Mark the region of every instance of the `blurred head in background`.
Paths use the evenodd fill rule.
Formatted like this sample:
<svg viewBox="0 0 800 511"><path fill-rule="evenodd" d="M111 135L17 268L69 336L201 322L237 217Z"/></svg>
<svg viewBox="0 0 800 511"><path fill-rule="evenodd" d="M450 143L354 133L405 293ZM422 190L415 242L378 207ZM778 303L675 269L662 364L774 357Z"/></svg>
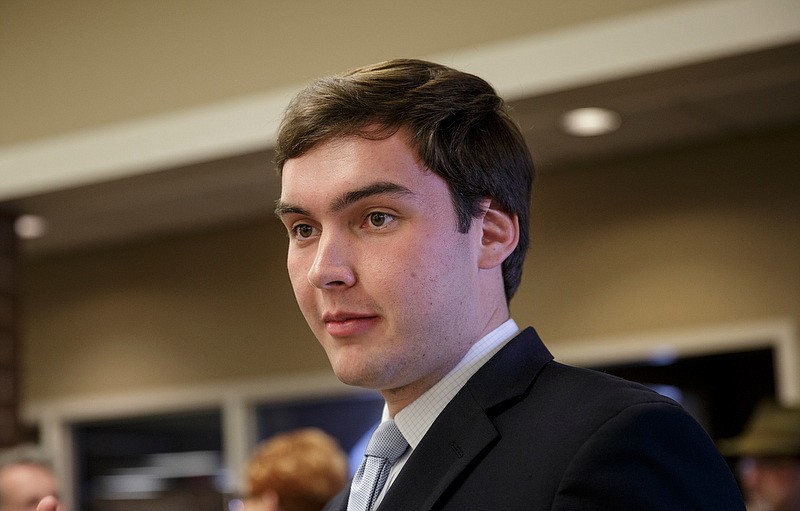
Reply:
<svg viewBox="0 0 800 511"><path fill-rule="evenodd" d="M57 496L57 483L48 458L34 445L21 445L16 447L0 452L0 511L34 511L41 500L48 496Z"/></svg>
<svg viewBox="0 0 800 511"><path fill-rule="evenodd" d="M319 429L310 428L279 434L260 444L246 466L247 496L244 500L244 511L318 511L345 486L348 477L347 458L336 440Z"/></svg>
<svg viewBox="0 0 800 511"><path fill-rule="evenodd" d="M800 407L784 407L767 400L759 405L748 422L743 433L739 436L721 443L721 450L725 455L740 457L739 474L742 488L749 511L800 511Z"/></svg>

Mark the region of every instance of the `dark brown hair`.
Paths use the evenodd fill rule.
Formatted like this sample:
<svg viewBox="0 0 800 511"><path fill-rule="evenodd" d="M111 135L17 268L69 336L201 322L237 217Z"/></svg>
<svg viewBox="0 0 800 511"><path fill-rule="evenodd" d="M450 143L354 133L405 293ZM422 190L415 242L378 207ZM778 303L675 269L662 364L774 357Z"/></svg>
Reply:
<svg viewBox="0 0 800 511"><path fill-rule="evenodd" d="M512 120L503 101L486 81L476 76L438 64L419 60L399 59L368 66L313 82L300 92L288 106L279 131L275 161L279 174L287 159L301 156L319 143L338 137L356 135L374 139L386 138L401 129L406 131L422 162L448 183L458 221L458 231L468 232L473 218L480 215L480 199L491 198L501 210L518 217L520 228L519 244L502 265L506 298L510 300L520 283L524 259L529 243L529 221L533 174L532 158L517 124Z"/></svg>

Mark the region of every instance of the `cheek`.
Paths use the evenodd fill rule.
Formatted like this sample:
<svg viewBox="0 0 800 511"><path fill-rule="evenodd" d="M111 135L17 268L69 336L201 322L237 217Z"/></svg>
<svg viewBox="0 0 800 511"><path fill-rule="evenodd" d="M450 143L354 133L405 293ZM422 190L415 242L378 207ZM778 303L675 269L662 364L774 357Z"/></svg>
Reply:
<svg viewBox="0 0 800 511"><path fill-rule="evenodd" d="M466 285L464 273L466 266L463 260L464 254L438 250L434 247L424 245L411 248L403 253L401 261L395 260L385 266L386 280L383 284L384 292L396 296L398 300L403 296L405 302L398 305L422 310L417 312L428 312L441 307L450 307L452 299L464 290L462 286Z"/></svg>
<svg viewBox="0 0 800 511"><path fill-rule="evenodd" d="M292 254L291 249L287 258L287 271L296 297L299 301L303 293L307 293L310 286L308 279L308 268L302 258Z"/></svg>
<svg viewBox="0 0 800 511"><path fill-rule="evenodd" d="M474 266L465 235L453 236L447 243L439 243L421 247L415 252L415 256L418 260L419 278L425 278L430 281L436 281L446 287L452 284L458 285L462 280L469 269Z"/></svg>

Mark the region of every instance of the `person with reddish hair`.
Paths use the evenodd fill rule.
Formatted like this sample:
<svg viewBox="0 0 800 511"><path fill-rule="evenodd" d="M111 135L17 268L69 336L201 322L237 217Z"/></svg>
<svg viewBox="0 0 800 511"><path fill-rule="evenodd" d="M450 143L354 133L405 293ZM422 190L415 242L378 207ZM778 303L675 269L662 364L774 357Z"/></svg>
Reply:
<svg viewBox="0 0 800 511"><path fill-rule="evenodd" d="M348 476L347 458L335 438L316 428L309 428L278 434L260 444L246 465L245 472L247 495L244 500L244 511L320 511L328 501L344 487Z"/></svg>

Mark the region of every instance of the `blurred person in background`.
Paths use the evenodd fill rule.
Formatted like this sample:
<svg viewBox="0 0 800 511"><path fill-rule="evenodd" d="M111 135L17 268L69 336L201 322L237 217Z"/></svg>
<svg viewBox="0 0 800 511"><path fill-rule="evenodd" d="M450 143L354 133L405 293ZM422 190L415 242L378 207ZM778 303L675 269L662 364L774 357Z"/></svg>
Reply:
<svg viewBox="0 0 800 511"><path fill-rule="evenodd" d="M0 452L0 511L34 511L41 500L47 498L53 507L58 506L57 500L57 483L49 460L40 449L33 445L25 444ZM61 506L57 510L64 511L65 507Z"/></svg>
<svg viewBox="0 0 800 511"><path fill-rule="evenodd" d="M740 436L721 442L720 451L727 456L740 458L739 465L740 480L748 511L800 511L800 407L783 407L771 401L766 401L759 404Z"/></svg>
<svg viewBox="0 0 800 511"><path fill-rule="evenodd" d="M245 472L247 496L243 501L243 511L320 511L328 501L344 487L348 479L347 456L333 437L316 428L308 428L276 435L259 446L247 464Z"/></svg>

